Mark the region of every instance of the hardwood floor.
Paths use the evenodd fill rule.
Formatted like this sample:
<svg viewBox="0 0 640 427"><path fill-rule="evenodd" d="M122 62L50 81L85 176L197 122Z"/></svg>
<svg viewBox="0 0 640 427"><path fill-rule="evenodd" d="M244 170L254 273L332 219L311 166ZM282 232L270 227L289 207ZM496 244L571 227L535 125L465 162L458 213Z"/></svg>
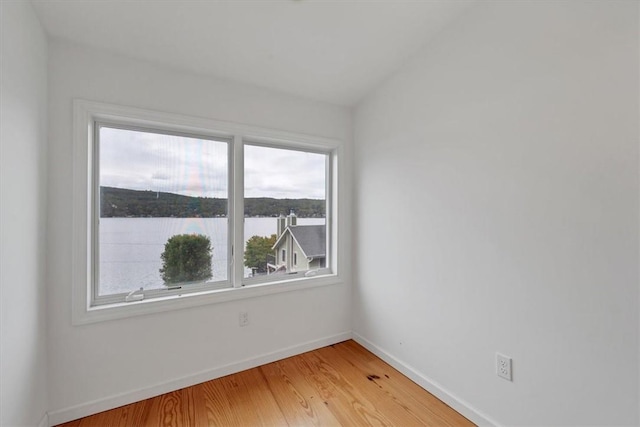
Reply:
<svg viewBox="0 0 640 427"><path fill-rule="evenodd" d="M473 426L471 422L355 342L350 340L344 342L159 396L63 424L64 427L111 426L363 426Z"/></svg>

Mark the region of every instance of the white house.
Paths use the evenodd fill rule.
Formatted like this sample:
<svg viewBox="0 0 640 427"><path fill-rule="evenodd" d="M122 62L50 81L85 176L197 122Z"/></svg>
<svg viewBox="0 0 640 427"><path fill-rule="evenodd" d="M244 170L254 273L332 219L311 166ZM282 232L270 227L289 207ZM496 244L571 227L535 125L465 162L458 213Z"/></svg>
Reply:
<svg viewBox="0 0 640 427"><path fill-rule="evenodd" d="M286 218L282 216L278 218L277 239L273 247L275 254L275 264L267 264L268 272L299 272L322 268L326 267L326 225L297 225L297 217L292 211Z"/></svg>

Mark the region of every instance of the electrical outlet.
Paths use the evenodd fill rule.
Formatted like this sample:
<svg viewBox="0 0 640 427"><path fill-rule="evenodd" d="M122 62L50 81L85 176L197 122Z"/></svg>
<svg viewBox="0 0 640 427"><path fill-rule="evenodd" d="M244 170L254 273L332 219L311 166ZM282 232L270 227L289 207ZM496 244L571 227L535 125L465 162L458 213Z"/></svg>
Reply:
<svg viewBox="0 0 640 427"><path fill-rule="evenodd" d="M239 324L240 326L244 326L248 325L249 321L249 319L248 312L244 311L241 311L239 314Z"/></svg>
<svg viewBox="0 0 640 427"><path fill-rule="evenodd" d="M513 381L512 376L512 360L510 357L497 353L496 354L496 372L498 376L503 378L509 381Z"/></svg>

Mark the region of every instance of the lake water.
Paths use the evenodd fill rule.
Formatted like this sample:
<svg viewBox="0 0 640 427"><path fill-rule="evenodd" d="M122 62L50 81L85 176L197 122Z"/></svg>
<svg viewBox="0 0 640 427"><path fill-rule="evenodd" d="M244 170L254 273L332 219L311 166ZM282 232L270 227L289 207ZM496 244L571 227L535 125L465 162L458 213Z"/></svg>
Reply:
<svg viewBox="0 0 640 427"><path fill-rule="evenodd" d="M159 271L162 265L160 256L169 237L178 234L203 234L209 236L213 248L212 266L213 280L226 280L228 270L227 247L227 218L100 218L100 295L128 292L141 287L148 289L156 289L164 287ZM269 236L276 233L276 218L246 218L244 222L244 242L254 235ZM298 224L302 225L325 224L325 218L298 218ZM249 270L245 268L245 277L249 274Z"/></svg>

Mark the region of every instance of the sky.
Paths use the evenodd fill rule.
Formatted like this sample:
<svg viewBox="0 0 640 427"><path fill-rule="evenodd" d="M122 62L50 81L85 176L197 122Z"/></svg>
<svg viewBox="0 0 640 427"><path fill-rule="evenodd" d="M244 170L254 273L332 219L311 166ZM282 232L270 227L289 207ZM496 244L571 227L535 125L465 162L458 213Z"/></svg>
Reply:
<svg viewBox="0 0 640 427"><path fill-rule="evenodd" d="M228 188L227 142L204 140L180 136L164 135L128 130L100 127L100 185L128 189L167 192L191 196L227 198ZM245 145L245 197L300 198L325 199L325 155L257 146Z"/></svg>

